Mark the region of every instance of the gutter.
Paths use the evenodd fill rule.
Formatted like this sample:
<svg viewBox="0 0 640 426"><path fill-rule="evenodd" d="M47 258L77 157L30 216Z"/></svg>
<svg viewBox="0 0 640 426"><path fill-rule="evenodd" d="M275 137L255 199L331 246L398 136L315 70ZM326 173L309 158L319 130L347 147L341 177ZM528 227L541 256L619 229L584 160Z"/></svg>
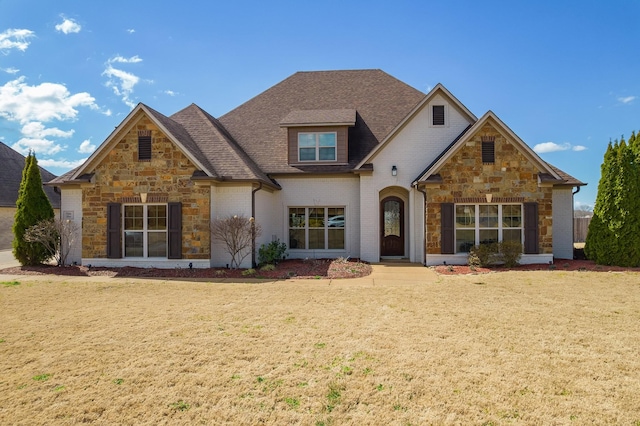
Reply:
<svg viewBox="0 0 640 426"><path fill-rule="evenodd" d="M259 181L259 185L257 188L252 190L252 195L251 199L252 209L251 217L252 221L251 223L252 253L252 258L251 260L253 269L257 266L256 261L256 238L255 217L256 213L255 198L255 194L263 188L263 183Z"/></svg>

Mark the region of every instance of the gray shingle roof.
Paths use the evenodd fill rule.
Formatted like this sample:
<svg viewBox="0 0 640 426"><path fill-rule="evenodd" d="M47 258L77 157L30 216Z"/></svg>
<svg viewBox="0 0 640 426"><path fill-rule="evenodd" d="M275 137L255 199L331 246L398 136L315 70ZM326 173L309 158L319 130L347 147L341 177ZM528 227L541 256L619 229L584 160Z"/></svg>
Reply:
<svg viewBox="0 0 640 426"><path fill-rule="evenodd" d="M218 119L229 133L265 173L284 173L301 172L300 168L289 166L287 155L287 129L279 125L294 110L331 110L348 109L357 111L355 126L349 129L349 161L351 169L358 164L376 145L382 141L425 95L421 92L380 70L298 72Z"/></svg>
<svg viewBox="0 0 640 426"><path fill-rule="evenodd" d="M356 117L356 111L353 109L340 109L336 110L296 110L292 111L280 122L280 126L284 127L291 126L331 125L346 125L351 126L355 125Z"/></svg>
<svg viewBox="0 0 640 426"><path fill-rule="evenodd" d="M25 162L25 157L0 141L0 144L0 180L0 207L15 207ZM60 209L60 195L54 191L54 188L45 186L44 190L54 209ZM42 181L47 182L57 177L39 165Z"/></svg>

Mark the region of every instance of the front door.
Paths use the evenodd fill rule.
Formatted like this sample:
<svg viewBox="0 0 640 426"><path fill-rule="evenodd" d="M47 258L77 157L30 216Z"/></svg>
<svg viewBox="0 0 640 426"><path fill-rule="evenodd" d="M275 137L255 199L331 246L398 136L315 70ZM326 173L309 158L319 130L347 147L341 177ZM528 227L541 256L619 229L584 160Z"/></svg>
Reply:
<svg viewBox="0 0 640 426"><path fill-rule="evenodd" d="M381 256L404 256L404 203L400 198L393 196L384 198L381 202Z"/></svg>

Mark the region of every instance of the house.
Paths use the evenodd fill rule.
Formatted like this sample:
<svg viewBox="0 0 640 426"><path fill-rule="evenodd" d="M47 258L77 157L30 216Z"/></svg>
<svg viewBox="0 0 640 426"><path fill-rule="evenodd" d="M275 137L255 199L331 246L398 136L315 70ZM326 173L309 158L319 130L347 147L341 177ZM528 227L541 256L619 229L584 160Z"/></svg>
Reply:
<svg viewBox="0 0 640 426"><path fill-rule="evenodd" d="M99 266L212 267L228 265L230 259L218 241L210 239L209 221L229 215L253 216L263 229L255 247L277 239L287 243L290 258L323 258L352 257L374 262L392 258L427 264L465 264L471 246L489 241L514 240L524 244L523 263L547 263L556 258L572 258L573 189L585 184L545 162L491 111L478 118L440 83L426 95L380 70L298 72L217 119L194 104L168 117L144 104L138 104L83 165L48 183L62 190L62 215L82 224L82 241L71 255L73 261ZM242 266L252 266L249 255Z"/></svg>
<svg viewBox="0 0 640 426"><path fill-rule="evenodd" d="M23 171L25 163L25 157L5 144L0 142L0 179L1 184L0 187L0 250L7 250L12 248L13 234L12 229L16 212L16 204ZM56 192L54 187L45 186L44 190L57 216L59 216L60 204L61 203L60 194ZM40 166L41 181L46 182L57 177Z"/></svg>

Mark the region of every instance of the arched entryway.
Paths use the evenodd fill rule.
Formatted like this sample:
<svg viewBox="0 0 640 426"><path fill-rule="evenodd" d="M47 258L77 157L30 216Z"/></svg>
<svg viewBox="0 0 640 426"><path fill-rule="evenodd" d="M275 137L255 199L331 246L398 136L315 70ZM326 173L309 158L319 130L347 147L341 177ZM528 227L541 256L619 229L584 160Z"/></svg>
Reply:
<svg viewBox="0 0 640 426"><path fill-rule="evenodd" d="M383 198L380 202L380 229L381 233L380 238L380 257L405 257L405 219L404 221L405 202L399 196L391 195Z"/></svg>

